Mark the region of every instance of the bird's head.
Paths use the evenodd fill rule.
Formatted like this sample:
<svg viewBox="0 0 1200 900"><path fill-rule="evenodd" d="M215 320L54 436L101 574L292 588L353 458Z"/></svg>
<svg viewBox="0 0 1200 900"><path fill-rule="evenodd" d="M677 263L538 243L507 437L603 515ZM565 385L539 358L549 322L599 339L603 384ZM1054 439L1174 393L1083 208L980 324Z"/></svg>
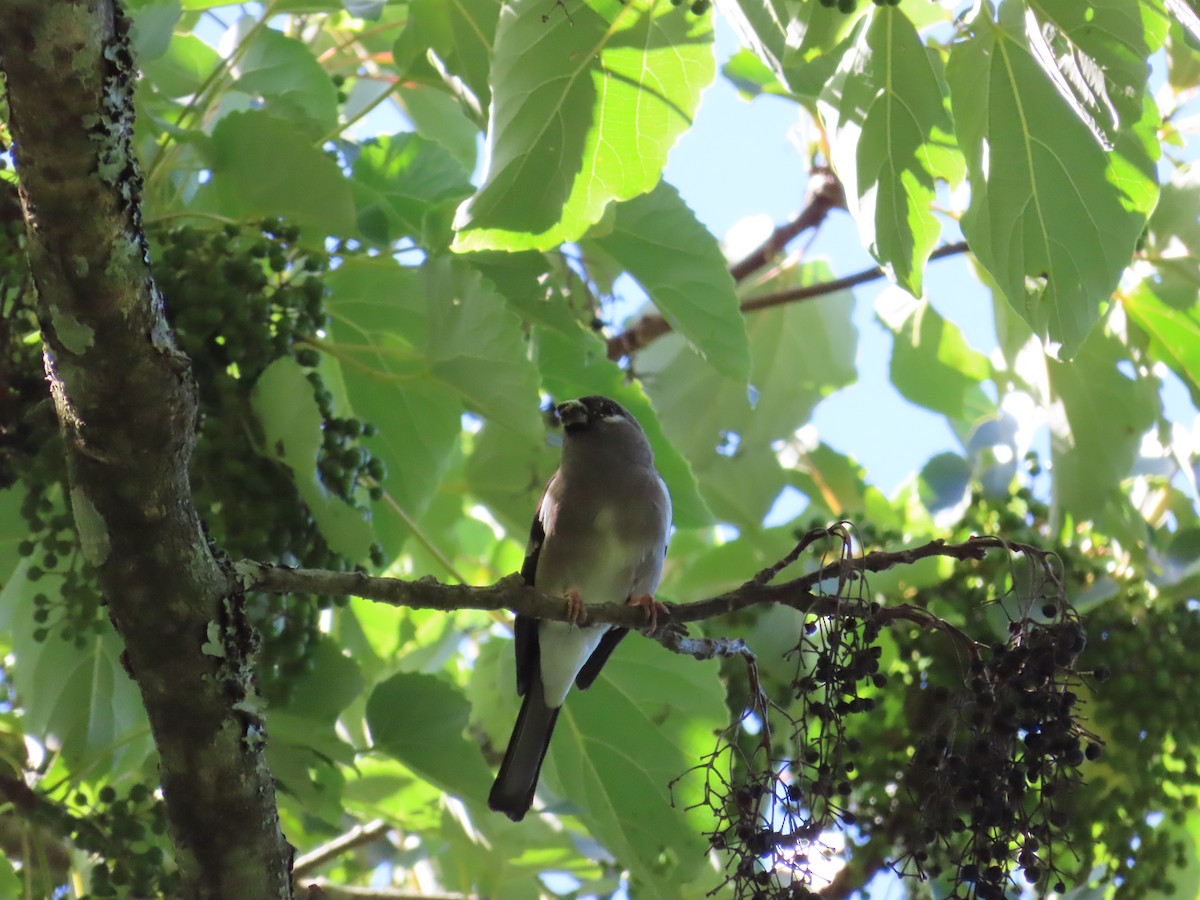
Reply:
<svg viewBox="0 0 1200 900"><path fill-rule="evenodd" d="M566 452L608 453L618 457L652 461L653 455L644 431L634 416L613 400L602 396L594 395L564 402L555 407L555 412L566 433L564 448Z"/></svg>

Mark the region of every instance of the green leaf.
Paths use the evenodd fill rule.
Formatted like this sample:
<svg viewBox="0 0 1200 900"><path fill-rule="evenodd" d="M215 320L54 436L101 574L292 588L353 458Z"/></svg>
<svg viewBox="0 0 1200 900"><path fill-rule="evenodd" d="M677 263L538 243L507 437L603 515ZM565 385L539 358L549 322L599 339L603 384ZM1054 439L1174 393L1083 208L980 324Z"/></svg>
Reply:
<svg viewBox="0 0 1200 900"><path fill-rule="evenodd" d="M410 521L425 511L445 472L461 430L461 400L451 390L430 378L428 362L402 335L423 345L428 336L428 318L418 270L401 268L390 257L349 259L326 279L331 292L325 304L331 318L331 353L338 358L349 404L355 415L376 427L378 434L365 440L366 446L388 465L382 486L400 513L386 500L375 508L376 534L387 552L395 554L411 534Z"/></svg>
<svg viewBox="0 0 1200 900"><path fill-rule="evenodd" d="M1128 357L1121 341L1097 331L1081 346L1077 358L1070 364L1047 361L1050 384L1054 397L1062 402L1066 423L1052 430L1051 448L1056 501L1079 520L1098 518L1120 497L1119 482L1129 475L1143 435L1155 422L1161 410L1155 378L1145 375L1126 376L1119 367Z"/></svg>
<svg viewBox="0 0 1200 900"><path fill-rule="evenodd" d="M727 455L769 449L774 442L787 439L806 422L819 400L855 379L856 330L851 322L852 302L841 292L821 298L748 313L745 318L751 351L751 383L755 403L743 385L713 371L677 337L664 336L639 354L639 365L671 441L678 447L701 477ZM825 280L830 274L825 264L809 264L781 274L765 288L773 290Z"/></svg>
<svg viewBox="0 0 1200 900"><path fill-rule="evenodd" d="M304 670L289 677L290 702L286 706L295 714L331 725L342 711L362 694L364 683L356 661L346 654L340 644L324 634L315 640L306 655Z"/></svg>
<svg viewBox="0 0 1200 900"><path fill-rule="evenodd" d="M396 86L393 95L397 103L411 120L422 135L440 144L452 154L465 171L473 171L476 165L480 128L466 116L460 103L444 90L418 84Z"/></svg>
<svg viewBox="0 0 1200 900"><path fill-rule="evenodd" d="M732 452L716 454L708 463L697 471L705 499L719 520L732 524L744 532L756 532L762 528L762 522L788 480L771 447L758 444L752 444Z"/></svg>
<svg viewBox="0 0 1200 900"><path fill-rule="evenodd" d="M234 217L281 216L299 226L322 235L352 235L356 233L356 218L350 183L342 174L334 160L313 146L311 140L296 125L263 111L251 110L228 114L217 124L212 135L214 152L211 182L204 188L221 210Z"/></svg>
<svg viewBox="0 0 1200 900"><path fill-rule="evenodd" d="M953 144L941 78L913 25L898 7L875 6L820 97L819 110L830 134L833 165L844 187L847 204L864 243L892 280L915 296L922 296L922 271L941 229L932 209L936 177L956 182L961 176L962 160Z"/></svg>
<svg viewBox="0 0 1200 900"><path fill-rule="evenodd" d="M787 96L787 91L771 68L764 63L761 58L745 48L735 52L722 66L721 74L735 86L743 99L750 99L764 94Z"/></svg>
<svg viewBox="0 0 1200 900"><path fill-rule="evenodd" d="M167 97L183 97L195 94L223 61L219 54L204 41L192 34L174 35L169 43L164 55L152 59L138 60L145 81Z"/></svg>
<svg viewBox="0 0 1200 900"><path fill-rule="evenodd" d="M368 440L368 446L389 463L385 489L409 516L419 516L436 490L459 436L464 405L526 440L542 440L537 371L527 357L520 322L475 271L457 261L437 260L420 269L404 268L388 257L350 258L326 279L331 292L326 305L332 319L330 352L339 359L349 401L357 415L379 428L378 436ZM409 528L385 507L378 510L380 538L388 549L397 549Z"/></svg>
<svg viewBox="0 0 1200 900"><path fill-rule="evenodd" d="M1200 55L1197 54L1195 45L1190 42L1182 27L1177 22L1172 22L1166 44L1167 52L1167 66L1168 82L1177 92L1200 85Z"/></svg>
<svg viewBox="0 0 1200 900"><path fill-rule="evenodd" d="M473 449L466 463L467 486L473 495L485 504L516 540L522 541L530 525L544 486L558 465L559 452L542 439L521 436L488 423L472 438Z"/></svg>
<svg viewBox="0 0 1200 900"><path fill-rule="evenodd" d="M1200 283L1194 280L1189 284L1180 284L1181 293L1189 298L1190 304L1182 309L1164 301L1161 297L1165 285L1144 281L1122 297L1122 305L1131 318L1151 337L1150 353L1153 358L1164 362L1185 382L1192 394L1193 402L1200 397L1200 310L1194 305Z"/></svg>
<svg viewBox="0 0 1200 900"><path fill-rule="evenodd" d="M680 657L633 635L620 646L590 690L571 692L562 709L543 771L539 795L557 815L574 815L632 872L647 896L677 898L685 895L680 885L702 873L706 844L699 833L710 825L704 813L685 811L698 798L702 784L692 776L675 786L674 804L668 784L714 748L713 731L728 719L718 666ZM497 751L505 746L520 702L516 695L511 642L491 641L482 650L470 690L475 719L485 729Z"/></svg>
<svg viewBox="0 0 1200 900"><path fill-rule="evenodd" d="M318 452L322 444L322 417L313 394L313 388L300 366L290 357L283 357L272 362L258 379L252 391L251 406L262 430L264 455L281 463L292 471L297 489L312 513L324 537L334 551L354 561L365 558L373 536L371 526L362 512L326 490L317 473Z"/></svg>
<svg viewBox="0 0 1200 900"><path fill-rule="evenodd" d="M33 630L43 627L33 620L33 594L44 593L61 602L62 576L47 572L35 582L28 579L30 561L24 558L0 591L0 630L11 636L11 648L17 664L6 669L24 712L22 726L26 734L60 747L65 760L74 768L105 762L112 777L140 766L153 746L139 691L121 663L123 644L106 618L98 619L98 632L87 633L85 646L78 649L73 641L64 640L56 627L43 643L33 640Z"/></svg>
<svg viewBox="0 0 1200 900"><path fill-rule="evenodd" d="M736 0L721 8L742 41L776 76L784 87L810 108L836 66L837 54L828 52L843 40L860 17L861 13L844 14L838 9L813 2L797 4L782 0Z"/></svg>
<svg viewBox="0 0 1200 900"><path fill-rule="evenodd" d="M697 527L711 523L712 515L701 496L690 465L673 443L666 437L657 412L639 384L629 382L626 373L606 356L604 343L594 335L581 332L578 340L557 330L534 328L534 346L545 389L558 401L597 393L613 398L634 414L645 431L655 452L655 465L667 484L672 498L674 519L676 527ZM705 364L699 363L707 373L713 371Z"/></svg>
<svg viewBox="0 0 1200 900"><path fill-rule="evenodd" d="M1147 87L1151 71L1149 58L1165 44L1170 20L1158 0L1138 3L1127 0L1098 0L1083 6L1071 0L1030 0L1025 22L1026 34L1038 62L1081 121L1091 128L1103 144L1111 144L1119 157L1141 172L1153 174L1160 151L1158 131L1160 120L1157 104Z"/></svg>
<svg viewBox="0 0 1200 900"><path fill-rule="evenodd" d="M478 116L486 115L491 99L489 76L491 52L501 7L499 0L413 0L410 6L408 25L397 41L396 60L408 58L411 50L422 53L428 50L435 54L448 73L458 77L472 93L468 101Z"/></svg>
<svg viewBox="0 0 1200 900"><path fill-rule="evenodd" d="M563 708L543 773L543 784L562 798L561 812L572 811L633 874L650 897L678 898L681 884L703 874L707 844L701 832L712 825L705 812L687 809L700 800L703 784L696 772L671 789L669 783L692 768L715 744L714 731L726 723L725 692L716 663L703 663L668 652L649 641L635 638L624 643L589 690L572 692Z"/></svg>
<svg viewBox="0 0 1200 900"><path fill-rule="evenodd" d="M135 58L140 66L163 57L166 53L172 40L173 30L180 18L182 11L178 0L161 0L161 2L150 3L132 12L133 27L131 35Z"/></svg>
<svg viewBox="0 0 1200 900"><path fill-rule="evenodd" d="M472 192L469 175L445 148L415 133L405 133L377 139L363 146L353 168L353 181L360 231L377 244L388 245L405 235L428 248L439 249L450 243L450 217L458 203Z"/></svg>
<svg viewBox="0 0 1200 900"><path fill-rule="evenodd" d="M259 27L242 44L234 69L236 79L230 89L263 99L267 111L302 127L314 139L323 137L334 129L337 123L337 90L328 74L318 62L308 44L287 36L269 27ZM248 30L257 25L257 18L245 17L237 23L240 30Z"/></svg>
<svg viewBox="0 0 1200 900"><path fill-rule="evenodd" d="M980 383L990 377L992 368L988 358L969 346L957 326L944 319L927 301L914 299L895 292L881 296L877 304L878 317L892 333L894 339L890 370L892 382L898 391L911 402L940 413L957 422L971 421L993 410L994 405L980 387Z"/></svg>
<svg viewBox="0 0 1200 900"><path fill-rule="evenodd" d="M476 746L464 737L470 713L468 701L459 690L440 678L423 674L399 673L382 682L373 690L366 709L366 716L376 748L395 758L435 785L464 799L481 804L485 803L492 776L484 764Z"/></svg>
<svg viewBox="0 0 1200 900"><path fill-rule="evenodd" d="M1145 248L1148 256L1161 258L1173 264L1177 262L1189 262L1194 270L1200 265L1200 220L1197 216L1197 206L1200 202L1200 166L1188 164L1177 168L1169 183L1163 187L1159 201L1148 223Z"/></svg>
<svg viewBox="0 0 1200 900"><path fill-rule="evenodd" d="M1142 153L1133 154L1121 147L1106 149L1044 73L1027 38L1020 4L1004 3L999 24L992 21L986 4L973 21L971 37L954 45L947 70L959 140L967 159L972 199L961 224L976 256L994 277L1009 303L1027 320L1052 353L1068 358L1078 350L1128 263L1147 216L1156 201L1155 174Z"/></svg>
<svg viewBox="0 0 1200 900"><path fill-rule="evenodd" d="M488 138L489 169L480 190L459 209L454 250L507 249L546 249L577 238L600 219L609 201L629 199L650 190L658 182L671 145L691 124L702 91L715 76L711 19L662 2L603 0L567 9L554 7L547 14L543 0L518 0L503 7L497 28L491 76L494 92Z"/></svg>
<svg viewBox="0 0 1200 900"><path fill-rule="evenodd" d="M720 372L743 383L749 375L749 349L744 322L729 266L718 244L673 187L661 182L651 193L617 205L612 232L594 241L634 277L674 329L683 335L696 352Z"/></svg>
<svg viewBox="0 0 1200 900"><path fill-rule="evenodd" d="M472 269L454 261L444 259L427 263L423 272L429 319L428 354L432 363L431 375L461 393L469 408L519 433L532 435L542 433L537 371L529 360L520 320L508 310L501 297Z"/></svg>

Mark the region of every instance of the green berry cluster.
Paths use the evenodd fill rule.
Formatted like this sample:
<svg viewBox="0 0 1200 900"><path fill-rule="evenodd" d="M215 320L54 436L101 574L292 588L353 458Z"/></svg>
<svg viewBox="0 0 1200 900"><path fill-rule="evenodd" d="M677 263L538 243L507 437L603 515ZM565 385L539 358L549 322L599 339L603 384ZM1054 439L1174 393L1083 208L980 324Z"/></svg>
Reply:
<svg viewBox="0 0 1200 900"><path fill-rule="evenodd" d="M105 898L174 896L180 887L177 872L168 862L170 855L165 805L148 784L135 783L121 797L111 785L100 789L93 800L80 791L74 799L83 814L76 818L70 830L71 841L76 847L95 856L96 863L91 870L91 887L82 900L101 900Z"/></svg>
<svg viewBox="0 0 1200 900"><path fill-rule="evenodd" d="M1179 872L1195 852L1184 823L1200 801L1200 714L1200 672L1196 664L1196 647L1200 645L1200 606L1194 600L1147 596L1144 584L1128 585L1117 598L1103 605L1089 617L1090 640L1081 660L1100 677L1109 676L1089 705L1096 728L1111 737L1107 777L1090 780L1076 803L1076 816L1094 828L1108 851L1103 857L1110 879L1121 883L1124 897L1173 896Z"/></svg>
<svg viewBox="0 0 1200 900"><path fill-rule="evenodd" d="M26 535L17 545L18 554L26 559L26 578L34 588L34 639L44 642L53 634L82 648L91 636L103 627L103 612L93 570L82 558L73 519L65 502L66 470L62 444L52 404L48 397L42 363L34 290L25 253L24 223L14 186L0 181L0 490L12 488L21 492L20 514L26 526Z"/></svg>
<svg viewBox="0 0 1200 900"><path fill-rule="evenodd" d="M364 492L378 498L385 468L360 441L374 433L369 423L334 415L333 398L317 369L321 356L317 348L327 325L324 278L333 257L329 251L304 246L298 229L269 218L254 228L229 225L216 232L185 226L152 236L162 251L154 269L178 343L191 359L200 391L201 421L193 463L195 500L214 542L229 555L342 571L362 561L344 559L330 549L286 469L256 451L250 396L255 381L273 361L289 355L304 367L324 423L316 470L325 488L348 503L360 506ZM316 635L319 609L330 604L328 598L282 598L274 595L247 597L247 611L262 635L262 689L269 698L286 690L287 675L304 666ZM381 548L371 548L373 563L382 563ZM342 256L354 250L340 245L333 252Z"/></svg>

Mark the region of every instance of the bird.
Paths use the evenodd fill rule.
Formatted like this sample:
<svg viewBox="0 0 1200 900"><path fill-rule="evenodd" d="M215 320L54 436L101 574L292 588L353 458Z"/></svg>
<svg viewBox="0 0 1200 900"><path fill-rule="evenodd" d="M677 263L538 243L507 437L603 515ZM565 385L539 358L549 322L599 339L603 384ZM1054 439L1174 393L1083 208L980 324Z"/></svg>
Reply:
<svg viewBox="0 0 1200 900"><path fill-rule="evenodd" d="M541 592L564 596L568 607L569 622L542 620L517 614L514 626L517 691L523 700L507 749L489 796L489 808L521 821L530 808L557 717L571 686L588 689L628 629L604 624L586 625L587 605L624 602L645 608L651 632L666 609L654 598L662 573L672 519L671 495L656 468L650 443L637 419L616 402L604 396L587 396L556 405L555 412L565 431L560 465L545 487L535 515L521 575L525 583Z"/></svg>

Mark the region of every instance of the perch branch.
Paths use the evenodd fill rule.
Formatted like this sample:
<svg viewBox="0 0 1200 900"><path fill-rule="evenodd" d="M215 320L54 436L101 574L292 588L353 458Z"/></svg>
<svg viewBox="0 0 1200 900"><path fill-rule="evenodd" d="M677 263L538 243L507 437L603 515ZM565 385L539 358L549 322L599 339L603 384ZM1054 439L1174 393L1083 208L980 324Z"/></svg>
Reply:
<svg viewBox="0 0 1200 900"><path fill-rule="evenodd" d="M790 581L771 583L786 567L794 563L808 546L824 534L846 540L845 523L807 533L787 556L737 588L713 597L688 603L667 604L669 627L720 616L756 605L781 604L806 613L874 618L885 623L905 620L923 628L943 631L973 657L978 645L963 632L925 610L908 604L881 607L868 601L818 592L821 583L836 579L839 585L861 578L864 573L882 571L934 557L976 561L992 550L1027 554L1044 562L1045 554L1032 547L989 536L976 536L955 545L938 539L917 547L894 551L874 551L862 556L846 556ZM524 584L515 573L487 586L447 585L428 577L413 581L321 570L293 569L244 560L232 566L238 589L276 594L351 595L396 606L450 611L455 609L504 610L547 620L570 621L570 613L564 598L538 592ZM744 655L744 645L732 640L688 638L667 628L655 637L670 649L700 658ZM636 629L646 626L644 609L618 603L587 606L587 622L614 624Z"/></svg>

